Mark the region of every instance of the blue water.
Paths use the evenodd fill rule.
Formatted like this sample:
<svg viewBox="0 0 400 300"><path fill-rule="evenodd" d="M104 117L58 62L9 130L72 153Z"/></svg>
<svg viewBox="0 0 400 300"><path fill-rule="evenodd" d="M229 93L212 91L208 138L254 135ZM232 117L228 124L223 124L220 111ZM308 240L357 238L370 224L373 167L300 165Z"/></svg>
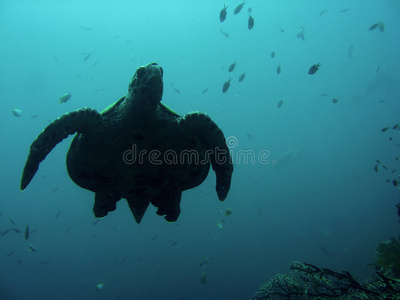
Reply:
<svg viewBox="0 0 400 300"><path fill-rule="evenodd" d="M372 277L375 248L378 243L400 233L396 206L400 191L385 179L398 179L399 172L389 173L399 167L400 131L380 129L400 122L400 77L399 2L394 0L380 1L248 1L240 13L233 16L233 11L240 1L103 1L37 1L1 0L0 5L1 158L0 163L0 233L12 227L22 232L11 231L0 237L0 299L187 299L250 299L260 285L277 273L288 273L290 261L299 260L338 271L347 270L360 280ZM126 94L129 82L137 67L154 61L164 67L164 91L163 102L180 114L195 110L207 112L234 144L231 150L235 168L230 192L225 202L219 202L215 190L215 176L213 171L201 186L183 193L180 216L177 222L169 223L155 213L155 207L149 207L141 223L136 224L124 199L119 202L116 210L97 223L92 211L94 193L78 188L68 176L64 161L72 136L59 144L45 160L31 183L24 192L19 191L20 178L32 141L50 122L64 113L83 107L91 107L100 111ZM267 163L245 161L241 153L245 150L251 154L267 153ZM29 250L23 234L27 223L32 231L28 240L36 249L36 253ZM385 24L384 32L368 30L370 26L381 21ZM247 28L249 6L256 25L251 31ZM228 6L227 19L221 24L219 14L224 4ZM59 97L68 91L73 95L67 103L58 103ZM314 75L308 75L309 68L320 61L322 65ZM377 174L374 170L377 158L388 167L388 171L379 166ZM232 76L231 87L222 94L222 85ZM305 30L305 42L296 36L301 25ZM15 117L11 111L16 108L22 110L21 117ZM238 64L231 74L227 69L235 60ZM198 266L203 257L209 258L206 266ZM208 277L204 286L200 280L203 271ZM247 75L241 83L237 80L244 71ZM105 284L101 292L95 289L100 282ZM232 208L232 215L224 216L226 208ZM226 221L223 229L216 225L222 220ZM229 34L229 39L220 32L221 27ZM279 64L282 73L275 72Z"/></svg>

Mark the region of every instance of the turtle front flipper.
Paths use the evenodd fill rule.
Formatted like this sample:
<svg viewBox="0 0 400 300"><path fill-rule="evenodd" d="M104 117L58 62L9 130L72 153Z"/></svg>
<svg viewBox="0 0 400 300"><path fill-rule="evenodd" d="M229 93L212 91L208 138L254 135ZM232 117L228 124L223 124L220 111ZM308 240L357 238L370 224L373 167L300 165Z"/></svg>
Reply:
<svg viewBox="0 0 400 300"><path fill-rule="evenodd" d="M21 182L21 190L23 190L27 187L39 168L39 165L52 150L55 146L70 135L77 133L84 133L87 131L93 132L95 128L101 128L103 124L102 116L95 110L90 108L83 108L76 111L64 114L44 129L31 145L29 155L23 171Z"/></svg>
<svg viewBox="0 0 400 300"><path fill-rule="evenodd" d="M213 169L216 174L216 190L219 200L222 201L227 197L231 183L231 178L233 170L233 165L232 160L223 132L211 118L207 114L200 112L191 112L183 117L180 122L181 124L185 126L200 138L205 145L208 157L209 158Z"/></svg>

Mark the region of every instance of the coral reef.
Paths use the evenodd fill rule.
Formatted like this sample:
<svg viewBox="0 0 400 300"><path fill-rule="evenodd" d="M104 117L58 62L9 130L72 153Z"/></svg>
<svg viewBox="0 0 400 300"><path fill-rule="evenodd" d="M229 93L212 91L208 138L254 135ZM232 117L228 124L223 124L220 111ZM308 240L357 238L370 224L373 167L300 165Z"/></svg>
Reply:
<svg viewBox="0 0 400 300"><path fill-rule="evenodd" d="M298 262L290 262L290 267L291 271L289 275L281 274L277 274L268 282L262 285L259 290L251 300L282 299L400 299L400 281L398 280L389 278L382 274L378 273L376 277L370 280L359 283L347 272L338 273L328 269L321 269L310 264Z"/></svg>
<svg viewBox="0 0 400 300"><path fill-rule="evenodd" d="M400 279L400 236L397 238L393 237L388 241L383 242L379 243L376 249L376 263L378 267L380 267L385 275Z"/></svg>

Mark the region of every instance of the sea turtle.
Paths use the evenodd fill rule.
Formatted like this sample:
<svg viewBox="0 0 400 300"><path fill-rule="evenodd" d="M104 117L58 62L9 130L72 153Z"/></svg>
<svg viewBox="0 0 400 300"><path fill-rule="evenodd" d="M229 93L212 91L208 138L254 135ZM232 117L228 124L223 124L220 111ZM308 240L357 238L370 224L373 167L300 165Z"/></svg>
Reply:
<svg viewBox="0 0 400 300"><path fill-rule="evenodd" d="M84 108L64 114L48 126L32 143L21 181L21 190L25 189L34 176L40 164L56 145L70 135L77 133L69 149L66 162L69 175L76 184L95 193L95 201L93 209L95 217L101 218L116 209L116 203L122 198L126 199L137 223L139 224L150 202L158 208L157 215L165 215L166 220L170 222L176 221L180 213L180 204L182 191L193 188L201 184L208 175L210 163L216 174L216 190L219 200L223 201L227 196L230 186L233 169L232 160L222 131L207 114L196 111L180 116L161 102L163 90L163 68L155 63L151 63L137 69L129 85L127 94L100 113L90 108Z"/></svg>

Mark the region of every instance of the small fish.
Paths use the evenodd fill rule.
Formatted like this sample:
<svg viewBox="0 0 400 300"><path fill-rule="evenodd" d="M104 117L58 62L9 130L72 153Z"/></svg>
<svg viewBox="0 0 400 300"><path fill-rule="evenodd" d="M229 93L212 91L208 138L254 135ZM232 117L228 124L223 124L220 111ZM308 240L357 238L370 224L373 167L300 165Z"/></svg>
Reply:
<svg viewBox="0 0 400 300"><path fill-rule="evenodd" d="M380 66L379 64L376 70L376 72L377 74L380 70Z"/></svg>
<svg viewBox="0 0 400 300"><path fill-rule="evenodd" d="M281 67L279 64L276 70L277 74L280 74L281 72Z"/></svg>
<svg viewBox="0 0 400 300"><path fill-rule="evenodd" d="M178 241L170 241L171 245L172 246L173 246L177 245Z"/></svg>
<svg viewBox="0 0 400 300"><path fill-rule="evenodd" d="M229 38L229 34L222 28L220 28L220 32L226 37Z"/></svg>
<svg viewBox="0 0 400 300"><path fill-rule="evenodd" d="M282 106L283 102L283 100L279 100L281 101L278 101L277 106L277 108L280 108Z"/></svg>
<svg viewBox="0 0 400 300"><path fill-rule="evenodd" d="M103 88L95 90L92 92L95 93L106 90L106 88Z"/></svg>
<svg viewBox="0 0 400 300"><path fill-rule="evenodd" d="M227 12L227 8L228 8L224 3L224 8L221 10L220 15L220 22L224 22L226 18Z"/></svg>
<svg viewBox="0 0 400 300"><path fill-rule="evenodd" d="M399 184L399 181L395 180L392 181L392 182L395 187Z"/></svg>
<svg viewBox="0 0 400 300"><path fill-rule="evenodd" d="M305 32L305 28L302 26L298 29L297 34L297 38L301 38L304 42L305 40L305 36L304 38Z"/></svg>
<svg viewBox="0 0 400 300"><path fill-rule="evenodd" d="M330 257L334 258L334 256L327 251L324 247L320 246L320 248L321 252Z"/></svg>
<svg viewBox="0 0 400 300"><path fill-rule="evenodd" d="M92 65L93 69L98 63L98 61L97 61Z"/></svg>
<svg viewBox="0 0 400 300"><path fill-rule="evenodd" d="M252 11L252 7L249 7L248 9L248 13L251 13Z"/></svg>
<svg viewBox="0 0 400 300"><path fill-rule="evenodd" d="M31 118L37 118L39 116L37 115L32 115Z"/></svg>
<svg viewBox="0 0 400 300"><path fill-rule="evenodd" d="M172 82L171 84L172 89L173 88L175 92L179 94L180 92L173 84Z"/></svg>
<svg viewBox="0 0 400 300"><path fill-rule="evenodd" d="M332 101L332 103L336 104L337 102L338 104L338 99L337 98L333 98Z"/></svg>
<svg viewBox="0 0 400 300"><path fill-rule="evenodd" d="M242 75L241 73L241 76L240 76L238 81L241 82L244 80L245 76L245 71Z"/></svg>
<svg viewBox="0 0 400 300"><path fill-rule="evenodd" d="M388 170L388 168L383 164L380 165L386 170Z"/></svg>
<svg viewBox="0 0 400 300"><path fill-rule="evenodd" d="M395 129L399 128L400 124L398 123L396 124L392 127L393 130L397 130Z"/></svg>
<svg viewBox="0 0 400 300"><path fill-rule="evenodd" d="M11 230L9 229L6 230L1 233L1 236L4 236Z"/></svg>
<svg viewBox="0 0 400 300"><path fill-rule="evenodd" d="M15 253L15 251L12 251L10 252L6 255L8 257Z"/></svg>
<svg viewBox="0 0 400 300"><path fill-rule="evenodd" d="M53 54L53 58L58 64L59 62L56 56L54 55Z"/></svg>
<svg viewBox="0 0 400 300"><path fill-rule="evenodd" d="M25 240L28 240L29 238L29 232L30 234L29 229L29 227L27 223L24 234Z"/></svg>
<svg viewBox="0 0 400 300"><path fill-rule="evenodd" d="M60 188L57 187L55 189L54 187L51 191L51 192L55 192Z"/></svg>
<svg viewBox="0 0 400 300"><path fill-rule="evenodd" d="M327 93L323 93L318 96L323 97L330 95Z"/></svg>
<svg viewBox="0 0 400 300"><path fill-rule="evenodd" d="M32 234L36 232L37 230L38 229L34 229L30 231L30 234Z"/></svg>
<svg viewBox="0 0 400 300"><path fill-rule="evenodd" d="M354 49L354 46L352 45L351 44L347 52L349 58L352 58L352 53Z"/></svg>
<svg viewBox="0 0 400 300"><path fill-rule="evenodd" d="M228 81L225 82L222 89L222 92L225 93L227 92L230 86L230 83L232 79L230 78L229 77Z"/></svg>
<svg viewBox="0 0 400 300"><path fill-rule="evenodd" d="M374 168L375 172L378 172L378 164L374 166Z"/></svg>
<svg viewBox="0 0 400 300"><path fill-rule="evenodd" d="M242 9L245 3L245 1L244 1L236 7L234 11L234 13L235 15L239 13Z"/></svg>
<svg viewBox="0 0 400 300"><path fill-rule="evenodd" d="M22 116L22 110L18 109L14 109L13 108L12 113L15 117L19 117Z"/></svg>
<svg viewBox="0 0 400 300"><path fill-rule="evenodd" d="M385 26L383 22L380 22L378 26L378 28L382 33L385 29Z"/></svg>
<svg viewBox="0 0 400 300"><path fill-rule="evenodd" d="M91 28L87 27L86 28L83 24L82 26L81 24L80 29L89 31L92 30Z"/></svg>
<svg viewBox="0 0 400 300"><path fill-rule="evenodd" d="M309 74L311 75L316 73L319 68L321 65L322 64L319 63L312 65L309 70L308 73Z"/></svg>
<svg viewBox="0 0 400 300"><path fill-rule="evenodd" d="M66 235L72 228L73 227L69 227L65 232Z"/></svg>
<svg viewBox="0 0 400 300"><path fill-rule="evenodd" d="M21 233L22 232L18 229L14 228L10 228L10 230L12 230L17 233Z"/></svg>
<svg viewBox="0 0 400 300"><path fill-rule="evenodd" d="M270 56L272 57L270 58L273 58L275 57L275 52L273 50Z"/></svg>
<svg viewBox="0 0 400 300"><path fill-rule="evenodd" d="M221 228L221 229L225 227L226 222L223 220L222 220L217 223L217 227Z"/></svg>
<svg viewBox="0 0 400 300"><path fill-rule="evenodd" d="M61 215L62 211L59 211L55 216L56 219Z"/></svg>
<svg viewBox="0 0 400 300"><path fill-rule="evenodd" d="M202 93L203 94L205 94L208 90L208 88L205 88Z"/></svg>
<svg viewBox="0 0 400 300"><path fill-rule="evenodd" d="M394 173L398 170L396 169L395 169L390 172L393 173Z"/></svg>
<svg viewBox="0 0 400 300"><path fill-rule="evenodd" d="M200 280L203 285L206 284L207 280L207 276L205 272L204 271L201 275L201 276Z"/></svg>
<svg viewBox="0 0 400 300"><path fill-rule="evenodd" d="M377 28L379 24L380 23L375 23L377 24L373 24L373 25L369 27L369 31L371 31Z"/></svg>
<svg viewBox="0 0 400 300"><path fill-rule="evenodd" d="M88 60L91 55L91 53L90 53L84 57L83 61L84 61Z"/></svg>
<svg viewBox="0 0 400 300"><path fill-rule="evenodd" d="M344 13L352 9L353 8L346 8L342 10L341 9L340 13Z"/></svg>
<svg viewBox="0 0 400 300"><path fill-rule="evenodd" d="M236 61L230 65L228 71L228 72L232 72L235 68L236 64L237 65Z"/></svg>
<svg viewBox="0 0 400 300"><path fill-rule="evenodd" d="M321 16L328 10L324 10L322 11L321 11L319 15Z"/></svg>
<svg viewBox="0 0 400 300"><path fill-rule="evenodd" d="M226 217L232 215L233 211L231 208L227 208L224 213L224 217L225 215Z"/></svg>
<svg viewBox="0 0 400 300"><path fill-rule="evenodd" d="M32 252L36 252L36 248L32 245L33 244L27 243L27 245L30 251Z"/></svg>
<svg viewBox="0 0 400 300"><path fill-rule="evenodd" d="M99 283L96 287L96 291L101 291L104 287L104 283Z"/></svg>
<svg viewBox="0 0 400 300"><path fill-rule="evenodd" d="M206 266L208 262L208 258L206 257L202 257L199 262L199 266L202 267Z"/></svg>
<svg viewBox="0 0 400 300"><path fill-rule="evenodd" d="M95 220L92 224L92 225L96 225L101 219L99 218Z"/></svg>
<svg viewBox="0 0 400 300"><path fill-rule="evenodd" d="M9 219L11 224L14 225L15 225L15 223L11 218Z"/></svg>
<svg viewBox="0 0 400 300"><path fill-rule="evenodd" d="M71 92L70 94L69 92L64 94L60 97L59 102L60 103L66 103L71 97Z"/></svg>
<svg viewBox="0 0 400 300"><path fill-rule="evenodd" d="M386 128L382 128L381 131L382 132L384 132L388 130L390 128L388 127L384 127Z"/></svg>
<svg viewBox="0 0 400 300"><path fill-rule="evenodd" d="M252 135L247 132L246 133L246 134L249 140L250 139L251 140L252 139Z"/></svg>
<svg viewBox="0 0 400 300"><path fill-rule="evenodd" d="M248 29L251 30L254 26L254 18L250 15L249 14L248 25Z"/></svg>

